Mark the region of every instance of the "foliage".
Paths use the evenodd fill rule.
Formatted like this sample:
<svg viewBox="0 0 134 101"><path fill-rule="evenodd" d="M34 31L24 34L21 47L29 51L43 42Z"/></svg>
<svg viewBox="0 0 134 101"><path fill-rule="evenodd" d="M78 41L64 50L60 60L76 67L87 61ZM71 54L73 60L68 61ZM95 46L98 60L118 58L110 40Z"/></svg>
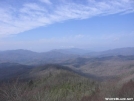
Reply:
<svg viewBox="0 0 134 101"><path fill-rule="evenodd" d="M91 95L94 91L95 93L95 84L91 81L88 79L71 72L66 71L62 70L59 70L55 73L50 73L50 72L43 78L38 79L34 80L30 80L28 83L24 82L21 82L21 83L17 81L9 84L5 84L1 85L0 91L0 95L1 101L79 101L81 100L83 96Z"/></svg>

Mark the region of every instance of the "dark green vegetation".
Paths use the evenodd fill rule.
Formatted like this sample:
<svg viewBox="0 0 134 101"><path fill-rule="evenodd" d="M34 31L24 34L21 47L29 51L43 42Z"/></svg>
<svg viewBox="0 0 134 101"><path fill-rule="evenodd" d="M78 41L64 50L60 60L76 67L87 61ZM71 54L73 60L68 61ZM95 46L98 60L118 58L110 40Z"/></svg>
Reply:
<svg viewBox="0 0 134 101"><path fill-rule="evenodd" d="M105 101L105 98L134 98L134 59L133 48L125 48L121 49L117 49L98 53L93 52L89 55L88 51L83 51L86 53L81 53L82 50L70 49L72 50L55 50L45 53L38 53L24 50L20 50L0 52L0 101Z"/></svg>
<svg viewBox="0 0 134 101"><path fill-rule="evenodd" d="M95 91L97 86L93 81L81 76L74 72L70 69L69 68L57 65L46 65L44 66L32 69L29 73L29 77L30 77L28 81L22 82L17 81L5 84L6 83L1 84L0 91L0 101L79 101L81 100L83 96L88 96L92 95Z"/></svg>
<svg viewBox="0 0 134 101"><path fill-rule="evenodd" d="M28 72L23 74L23 78L19 79L19 78L14 79L13 81L5 82L1 82L0 87L0 101L104 101L105 97L128 97L133 98L134 96L134 81L131 80L123 84L121 84L115 80L113 81L99 82L83 76L79 73L69 68L64 66L48 64L43 66L35 67L30 68Z"/></svg>
<svg viewBox="0 0 134 101"><path fill-rule="evenodd" d="M18 78L21 79L25 78L26 79L28 74L33 67L33 66L22 65L17 63L0 63L0 81L9 81L11 79L20 77Z"/></svg>

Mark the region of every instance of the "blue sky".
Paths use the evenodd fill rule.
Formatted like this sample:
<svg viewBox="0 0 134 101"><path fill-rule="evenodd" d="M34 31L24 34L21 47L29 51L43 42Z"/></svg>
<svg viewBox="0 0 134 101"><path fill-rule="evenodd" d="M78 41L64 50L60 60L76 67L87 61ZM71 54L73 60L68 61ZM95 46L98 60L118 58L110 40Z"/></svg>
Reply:
<svg viewBox="0 0 134 101"><path fill-rule="evenodd" d="M124 47L134 47L134 0L0 0L0 50L24 49L42 52L54 49L71 48L79 48L100 51L98 50L103 50Z"/></svg>

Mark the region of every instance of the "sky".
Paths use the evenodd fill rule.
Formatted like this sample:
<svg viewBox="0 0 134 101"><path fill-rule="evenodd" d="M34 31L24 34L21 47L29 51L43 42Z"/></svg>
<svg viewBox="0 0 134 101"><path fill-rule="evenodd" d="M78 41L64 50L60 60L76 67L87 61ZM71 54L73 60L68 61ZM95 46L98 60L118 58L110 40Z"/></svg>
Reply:
<svg viewBox="0 0 134 101"><path fill-rule="evenodd" d="M40 52L48 51L54 49L80 48L83 49L93 50L97 51L125 47L134 47L134 0L0 0L0 50L6 50L25 49Z"/></svg>

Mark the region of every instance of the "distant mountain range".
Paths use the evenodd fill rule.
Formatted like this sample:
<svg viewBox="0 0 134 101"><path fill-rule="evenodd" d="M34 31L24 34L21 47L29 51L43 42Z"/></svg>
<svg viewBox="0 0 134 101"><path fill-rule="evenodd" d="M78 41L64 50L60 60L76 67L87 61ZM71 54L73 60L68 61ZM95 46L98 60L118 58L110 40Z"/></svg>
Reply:
<svg viewBox="0 0 134 101"><path fill-rule="evenodd" d="M56 49L51 51L54 51L66 54L71 54L74 55L72 54L77 55L82 55L86 54L90 52L90 53L94 51L87 50L76 48L72 48L68 49Z"/></svg>
<svg viewBox="0 0 134 101"><path fill-rule="evenodd" d="M100 52L96 52L85 50L75 48L69 49L61 49L53 50L48 52L44 52L40 53L27 50L21 50L23 49L15 50L10 50L4 51L0 51L0 63L6 62L10 62L24 64L33 65L38 64L36 65L40 64L53 63L60 63L69 59L72 59L80 57L88 57L86 58L95 57L99 57L112 56L116 56L120 55L125 56L134 55L134 48L132 47L130 48L121 48L110 50Z"/></svg>
<svg viewBox="0 0 134 101"><path fill-rule="evenodd" d="M120 49L106 50L108 51L98 52L93 52L89 51L89 52L84 50L83 54L81 53L80 52L81 49L53 50L48 52L44 52L40 53L27 50L15 50L1 51L0 54L0 76L1 80L4 79L9 79L10 77L14 77L19 76L20 78L27 77L28 73L34 68L32 67L37 67L37 69L35 70L42 68L41 65L50 64L58 64L62 66L66 66L67 68L66 67L67 70L76 71L74 72L84 76L89 77L96 79L100 79L102 78L104 79L118 77L121 79L122 77L126 79L126 80L134 78L134 48L118 48ZM49 65L48 67L53 67L57 65ZM46 69L46 67L45 68L42 69ZM58 68L60 67L59 65ZM34 73L37 74L39 73Z"/></svg>
<svg viewBox="0 0 134 101"><path fill-rule="evenodd" d="M69 54L65 54L61 52L56 51L52 51L39 53L27 50L26 50L18 49L20 50L15 50L1 51L0 54L0 63L6 62L17 63L23 64L34 65L39 64L54 63L58 63L60 61L75 57L77 56L75 55Z"/></svg>
<svg viewBox="0 0 134 101"><path fill-rule="evenodd" d="M134 47L129 47L125 48L119 48L105 51L99 52L98 51L97 55L102 56L111 56L124 55L122 56L134 55Z"/></svg>
<svg viewBox="0 0 134 101"><path fill-rule="evenodd" d="M56 69L56 71L60 70L64 70L72 72L82 76L87 77L91 79L98 80L116 79L120 80L122 82L127 81L131 79L134 79L134 56L124 56L118 55L120 56L114 56L98 57L86 58L80 57L72 59L67 60L58 64L53 64L35 65L32 66L28 65L24 65L16 63L8 63L10 62L4 63L0 63L0 81L5 80L9 80L13 78L26 79L24 80L28 79L41 77L50 71L54 72Z"/></svg>

